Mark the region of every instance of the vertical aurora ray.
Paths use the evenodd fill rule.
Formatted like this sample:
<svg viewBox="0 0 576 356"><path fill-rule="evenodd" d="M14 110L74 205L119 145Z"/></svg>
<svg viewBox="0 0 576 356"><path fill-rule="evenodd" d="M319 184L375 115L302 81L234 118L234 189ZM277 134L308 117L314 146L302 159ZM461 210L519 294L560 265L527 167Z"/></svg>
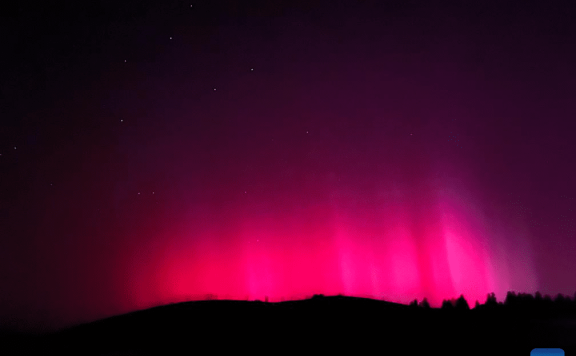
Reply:
<svg viewBox="0 0 576 356"><path fill-rule="evenodd" d="M163 271L157 285L163 298L170 300L204 299L208 293L223 298L279 301L304 298L319 293L369 297L405 303L426 297L433 306L439 306L443 299L456 298L462 293L472 305L476 300L483 302L487 293L495 291L501 296L510 287L533 288L534 278L527 275L523 286L511 284L509 274L498 271L518 271L517 257L514 251L489 243L492 231L471 198L464 190L453 186L449 189L439 189L416 203L406 198L388 202L370 211L365 211L366 215L383 217L373 226L362 226L361 214L351 214L341 207L336 209L331 220L317 208L306 210L292 217L276 213L259 223L256 217L247 217L245 223L229 230L233 239L211 239L209 230L202 238L177 238L174 246L167 250L158 268ZM304 217L310 214L325 216L312 224ZM137 293L150 296L150 290L141 286ZM502 253L509 255L507 260L502 258Z"/></svg>

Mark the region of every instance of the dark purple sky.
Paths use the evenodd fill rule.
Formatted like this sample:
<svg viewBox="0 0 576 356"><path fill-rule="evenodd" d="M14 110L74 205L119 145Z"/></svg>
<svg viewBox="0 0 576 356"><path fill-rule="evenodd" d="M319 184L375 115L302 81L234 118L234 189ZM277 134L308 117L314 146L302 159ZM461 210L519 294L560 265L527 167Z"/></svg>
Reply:
<svg viewBox="0 0 576 356"><path fill-rule="evenodd" d="M218 298L288 300L319 293L367 296L405 303L426 297L435 305L464 293L471 303L494 291L501 300L507 291L574 294L576 290L576 166L575 13L569 2L489 1L474 2L382 1L101 1L88 4L39 3L18 4L0 11L0 155L0 318L8 328L53 328L164 303L202 298L214 293Z"/></svg>

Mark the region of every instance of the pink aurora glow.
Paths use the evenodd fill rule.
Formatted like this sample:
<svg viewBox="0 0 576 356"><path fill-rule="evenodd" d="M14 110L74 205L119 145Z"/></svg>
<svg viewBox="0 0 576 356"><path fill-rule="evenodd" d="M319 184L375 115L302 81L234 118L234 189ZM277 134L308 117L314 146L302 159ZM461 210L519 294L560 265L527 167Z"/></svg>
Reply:
<svg viewBox="0 0 576 356"><path fill-rule="evenodd" d="M443 299L456 298L462 293L472 305L477 300L483 303L487 293L495 292L501 299L510 288L533 289L536 281L528 261L512 249L491 244L489 236L496 233L483 219L471 200L449 189L437 189L434 199L421 199L419 204L402 204L402 199L390 199L378 209L363 209L363 217L354 219L338 209L315 206L303 209L295 216L245 219L233 238L221 239L214 238L219 232L203 232L203 236L187 237L194 229L189 227L165 237L168 242L153 261L156 271L153 278L135 275L133 279L147 282L132 285L130 307L141 308L171 302L205 299L210 295L218 299L263 300L268 297L270 302L306 298L315 294L361 296L403 303L413 300L427 298L432 306L439 306ZM513 285L510 269L525 273L520 285ZM519 261L525 261L524 268L519 268Z"/></svg>

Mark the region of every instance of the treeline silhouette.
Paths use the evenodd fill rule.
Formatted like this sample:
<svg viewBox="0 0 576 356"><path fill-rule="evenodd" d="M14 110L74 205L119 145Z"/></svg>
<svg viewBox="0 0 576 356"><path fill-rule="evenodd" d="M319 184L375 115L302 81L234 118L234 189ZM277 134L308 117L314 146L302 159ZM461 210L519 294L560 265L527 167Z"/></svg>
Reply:
<svg viewBox="0 0 576 356"><path fill-rule="evenodd" d="M473 309L463 295L457 298L447 299L443 300L440 308L434 308L446 311L468 311L472 310L488 312L492 311L496 312L517 312L528 313L529 316L549 316L554 317L566 315L571 316L576 316L576 293L571 297L560 293L553 297L536 292L534 295L527 293L519 293L508 291L504 301L498 301L494 293L488 293L483 304L476 300ZM414 309L433 309L426 298L419 302L416 298L408 305ZM310 298L313 300L319 300L326 297L322 294L315 294ZM213 294L207 294L205 300L218 300L217 296ZM268 297L266 296L264 301L269 302ZM337 297L344 297L341 293ZM258 299L254 302L263 302Z"/></svg>
<svg viewBox="0 0 576 356"><path fill-rule="evenodd" d="M476 302L473 309L463 295L457 298L444 300L440 308L432 308L427 299L413 301L407 305L366 298L316 295L304 300L268 303L266 298L262 301L219 300L214 294L201 301L175 303L117 316L70 328L32 340L21 342L13 349L24 355L110 355L114 354L149 355L191 355L207 347L216 352L235 352L239 350L258 350L269 353L279 349L296 351L313 348L317 352L341 352L343 347L391 350L402 348L404 354L413 355L441 351L446 355L477 354L529 354L531 349L537 347L559 347L576 351L576 299L560 294L555 297L509 292L504 301L498 301L493 293L488 294L483 304ZM0 354L10 354L5 347L0 347Z"/></svg>
<svg viewBox="0 0 576 356"><path fill-rule="evenodd" d="M528 293L517 293L509 290L504 301L498 301L494 293L487 294L485 302L481 305L477 300L473 309L462 294L459 298L447 299L443 300L440 309L448 312L452 311L459 312L468 311L472 310L485 313L518 313L530 317L551 317L576 316L576 292L573 298L562 294L558 294L554 297L537 292L533 295ZM414 308L431 309L426 297L420 302L413 300L409 305Z"/></svg>

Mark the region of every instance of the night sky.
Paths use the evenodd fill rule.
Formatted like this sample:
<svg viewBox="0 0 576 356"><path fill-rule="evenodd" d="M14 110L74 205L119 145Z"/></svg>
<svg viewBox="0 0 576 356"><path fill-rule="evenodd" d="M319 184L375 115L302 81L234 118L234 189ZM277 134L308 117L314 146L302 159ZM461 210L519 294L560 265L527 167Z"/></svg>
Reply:
<svg viewBox="0 0 576 356"><path fill-rule="evenodd" d="M576 291L576 89L576 13L567 2L489 1L174 1L109 1L83 2L14 2L0 11L0 315L3 327L22 329L56 328L167 303L204 299L210 294L218 298L279 301L307 298L314 294L364 296L404 303L426 297L434 307L463 293L471 305L493 291L501 301L509 291L573 296Z"/></svg>

